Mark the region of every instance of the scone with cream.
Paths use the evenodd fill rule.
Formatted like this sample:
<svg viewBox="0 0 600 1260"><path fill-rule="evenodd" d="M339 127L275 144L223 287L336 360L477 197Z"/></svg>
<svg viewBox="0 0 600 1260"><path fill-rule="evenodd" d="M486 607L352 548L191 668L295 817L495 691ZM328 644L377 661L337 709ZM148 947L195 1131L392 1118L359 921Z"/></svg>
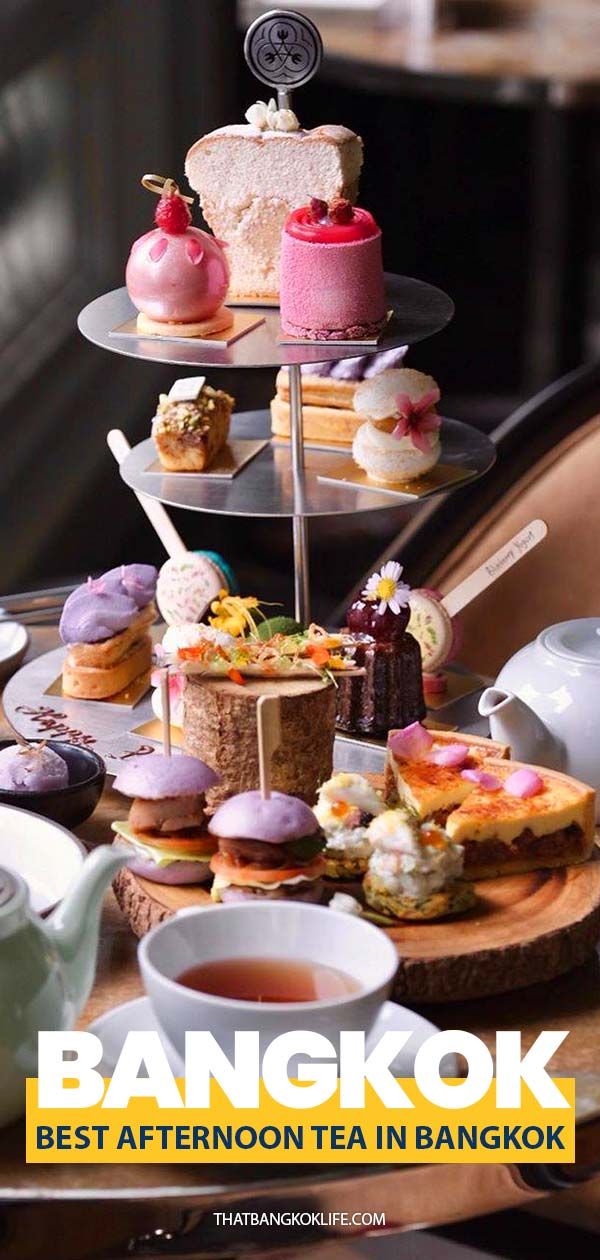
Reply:
<svg viewBox="0 0 600 1260"><path fill-rule="evenodd" d="M383 812L385 807L380 797L365 777L357 773L339 772L321 786L314 811L324 833L326 841L324 856L326 864L325 875L329 878L339 880L361 879L366 872L372 845L367 838L367 830L374 817Z"/></svg>
<svg viewBox="0 0 600 1260"><path fill-rule="evenodd" d="M203 215L216 237L224 244L230 267L230 300L277 300L279 292L279 268L282 228L289 214L305 202L307 194L330 202L339 196L355 201L362 162L362 140L347 128L329 124L303 131L292 110L278 110L274 102L258 102L246 112L246 124L226 126L199 138L187 153L185 168L188 181L199 197Z"/></svg>
<svg viewBox="0 0 600 1260"><path fill-rule="evenodd" d="M441 420L435 409L440 397L440 391L434 379L413 369L393 368L359 384L354 396L354 409L367 419L355 435L352 451L354 460L373 481L383 484L393 484L409 482L423 476L438 462L441 452L439 431Z"/></svg>
<svg viewBox="0 0 600 1260"><path fill-rule="evenodd" d="M451 841L441 827L434 823L420 823L416 817L402 809L387 810L375 818L368 828L367 837L373 848L363 886L367 904L374 910L401 920L429 920L460 913L474 905L476 897L472 886L462 879L463 853L461 846Z"/></svg>

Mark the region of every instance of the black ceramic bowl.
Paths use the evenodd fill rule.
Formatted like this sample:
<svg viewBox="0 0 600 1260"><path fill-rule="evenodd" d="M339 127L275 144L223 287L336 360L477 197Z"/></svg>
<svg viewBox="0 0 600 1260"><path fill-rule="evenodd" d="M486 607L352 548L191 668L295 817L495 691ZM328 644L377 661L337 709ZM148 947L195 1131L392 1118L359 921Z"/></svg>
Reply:
<svg viewBox="0 0 600 1260"><path fill-rule="evenodd" d="M86 820L93 812L103 791L106 773L105 763L99 755L89 749L48 739L47 746L61 756L68 766L69 786L41 792L0 789L0 801L7 805L11 805L46 817L68 828L74 828ZM13 745L15 740L0 740L0 750ZM29 741L34 743L43 741Z"/></svg>

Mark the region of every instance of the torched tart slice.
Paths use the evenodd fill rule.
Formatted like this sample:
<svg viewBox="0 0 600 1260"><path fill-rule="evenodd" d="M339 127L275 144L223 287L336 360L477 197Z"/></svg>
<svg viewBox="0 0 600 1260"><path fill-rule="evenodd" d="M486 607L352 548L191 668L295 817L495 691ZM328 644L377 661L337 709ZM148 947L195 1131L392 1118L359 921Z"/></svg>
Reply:
<svg viewBox="0 0 600 1260"><path fill-rule="evenodd" d="M405 758L392 751L390 745L396 732L390 730L386 758L384 796L389 803L399 801L416 813L421 820L433 819L443 823L449 811L460 805L473 790L474 784L462 778L461 771L466 768L481 769L491 759L504 759L509 757L510 750L507 746L487 738L450 731L430 731L432 739L431 751L459 744L468 746L468 759L458 768L437 764L431 760Z"/></svg>
<svg viewBox="0 0 600 1260"><path fill-rule="evenodd" d="M472 878L489 878L508 873L517 873L548 867L559 867L584 861L591 856L595 834L595 793L592 788L566 775L537 766L534 773L541 781L540 790L526 799L505 789L490 791L477 784L458 808L448 815L446 832L454 842L462 844L465 851L465 875ZM489 759L484 769L504 784L521 770L530 775L533 769L518 762Z"/></svg>

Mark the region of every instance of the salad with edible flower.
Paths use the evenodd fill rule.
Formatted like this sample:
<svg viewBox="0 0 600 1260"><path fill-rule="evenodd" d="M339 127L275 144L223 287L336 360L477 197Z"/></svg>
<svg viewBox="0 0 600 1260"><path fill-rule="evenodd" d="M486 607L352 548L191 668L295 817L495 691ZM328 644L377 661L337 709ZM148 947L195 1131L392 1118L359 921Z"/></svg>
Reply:
<svg viewBox="0 0 600 1260"><path fill-rule="evenodd" d="M276 633L265 639L260 637L259 624L264 618L258 598L229 596L223 592L212 606L213 613L207 633L197 633L186 641L162 642L162 663L182 674L205 674L228 678L242 686L247 676L276 677L293 675L308 676L315 674L332 678L337 672L355 668L353 657L355 645L352 637L340 632L330 632L315 624L294 633Z"/></svg>

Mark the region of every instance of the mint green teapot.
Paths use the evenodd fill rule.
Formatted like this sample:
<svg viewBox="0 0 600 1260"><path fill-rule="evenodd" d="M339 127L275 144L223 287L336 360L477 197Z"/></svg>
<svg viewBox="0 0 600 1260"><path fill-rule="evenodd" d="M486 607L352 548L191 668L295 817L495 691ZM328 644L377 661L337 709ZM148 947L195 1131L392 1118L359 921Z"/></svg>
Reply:
<svg viewBox="0 0 600 1260"><path fill-rule="evenodd" d="M37 1074L37 1039L39 1030L66 1030L73 1026L90 993L95 975L100 917L103 896L113 877L126 860L109 845L102 845L87 857L74 884L64 899L45 921L31 909L28 885L11 869L0 867L0 1126L10 1124L23 1113L25 1104L25 1078Z"/></svg>

